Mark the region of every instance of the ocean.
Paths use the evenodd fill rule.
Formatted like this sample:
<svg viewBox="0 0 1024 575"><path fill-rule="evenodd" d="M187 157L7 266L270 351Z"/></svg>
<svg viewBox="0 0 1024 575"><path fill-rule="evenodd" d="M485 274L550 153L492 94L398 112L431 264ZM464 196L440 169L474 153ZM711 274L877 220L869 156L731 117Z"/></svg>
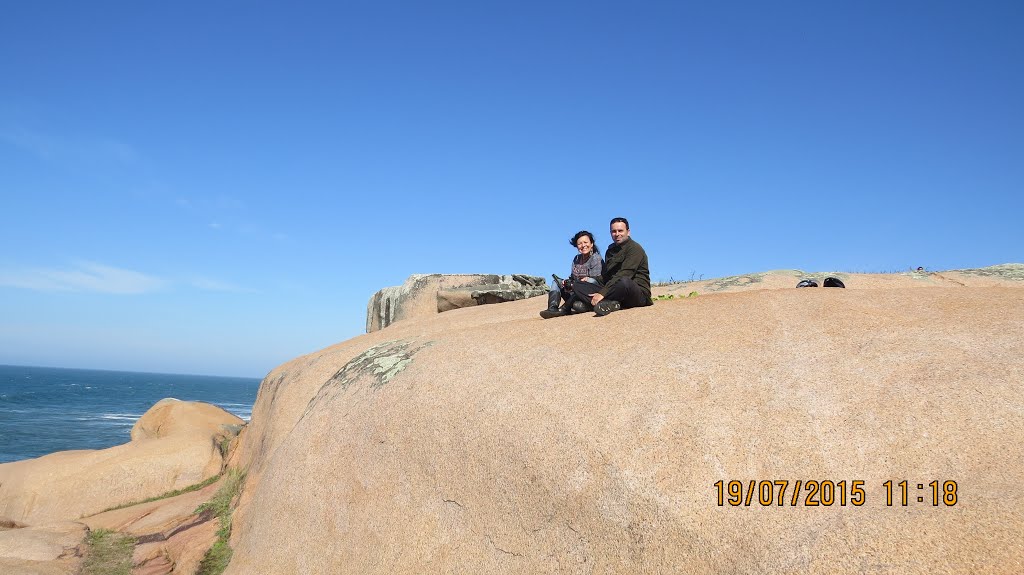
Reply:
<svg viewBox="0 0 1024 575"><path fill-rule="evenodd" d="M181 375L0 365L0 463L36 457L57 451L80 449L101 449L128 442L131 428L139 417L160 399L171 397L182 400L196 400L214 404L246 420L250 418L260 380L253 378Z"/></svg>

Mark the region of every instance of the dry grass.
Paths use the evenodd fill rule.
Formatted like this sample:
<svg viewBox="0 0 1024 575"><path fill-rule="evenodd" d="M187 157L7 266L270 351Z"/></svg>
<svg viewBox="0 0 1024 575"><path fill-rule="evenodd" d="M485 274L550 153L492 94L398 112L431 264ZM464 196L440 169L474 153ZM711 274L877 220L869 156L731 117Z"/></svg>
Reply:
<svg viewBox="0 0 1024 575"><path fill-rule="evenodd" d="M84 560L81 575L130 575L132 568L132 556L136 542L135 538L129 535L105 529L91 530L86 539L87 549Z"/></svg>
<svg viewBox="0 0 1024 575"><path fill-rule="evenodd" d="M206 553L200 564L197 575L218 575L224 571L229 563L233 552L228 543L232 526L232 514L234 503L240 493L245 477L245 473L234 469L227 470L225 481L211 499L197 508L195 512L199 514L207 513L218 519L220 527L217 532L218 539Z"/></svg>
<svg viewBox="0 0 1024 575"><path fill-rule="evenodd" d="M203 488L216 482L224 474L218 474L199 483L176 490L171 491L152 497L142 500L130 502L105 509L98 513L103 513L124 508L168 498L198 490Z"/></svg>

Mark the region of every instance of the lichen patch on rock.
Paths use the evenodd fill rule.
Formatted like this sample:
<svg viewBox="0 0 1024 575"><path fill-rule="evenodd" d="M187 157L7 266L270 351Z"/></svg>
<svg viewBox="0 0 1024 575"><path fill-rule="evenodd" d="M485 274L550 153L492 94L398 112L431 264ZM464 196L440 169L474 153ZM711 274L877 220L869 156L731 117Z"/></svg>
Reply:
<svg viewBox="0 0 1024 575"><path fill-rule="evenodd" d="M707 286L707 291L718 291L732 287L738 287L761 282L766 274L762 273L750 274L726 277L714 281Z"/></svg>
<svg viewBox="0 0 1024 575"><path fill-rule="evenodd" d="M370 377L370 387L376 389L388 383L411 363L413 355L423 348L429 346L432 342L428 342L415 346L412 342L405 340L397 340L383 343L370 348L349 362L330 379L325 385L330 386L337 386L342 389L346 389L361 377Z"/></svg>
<svg viewBox="0 0 1024 575"><path fill-rule="evenodd" d="M963 274L987 277L997 277L1005 279L1020 281L1024 281L1024 265L1018 264L1002 264L980 268L954 270Z"/></svg>

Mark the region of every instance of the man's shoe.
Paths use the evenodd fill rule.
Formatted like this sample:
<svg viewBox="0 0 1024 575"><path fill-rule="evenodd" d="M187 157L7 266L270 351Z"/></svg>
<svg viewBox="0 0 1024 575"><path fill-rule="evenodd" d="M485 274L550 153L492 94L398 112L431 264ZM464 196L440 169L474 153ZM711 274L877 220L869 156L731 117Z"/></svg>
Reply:
<svg viewBox="0 0 1024 575"><path fill-rule="evenodd" d="M583 313L588 311L588 306L585 302L581 301L574 301L571 308L573 313Z"/></svg>
<svg viewBox="0 0 1024 575"><path fill-rule="evenodd" d="M601 300L595 307L596 316L600 317L605 316L613 312L621 309L621 305L618 301L612 300Z"/></svg>
<svg viewBox="0 0 1024 575"><path fill-rule="evenodd" d="M540 316L544 319L549 319L564 316L568 314L568 312L558 308L551 309L547 309L540 312Z"/></svg>

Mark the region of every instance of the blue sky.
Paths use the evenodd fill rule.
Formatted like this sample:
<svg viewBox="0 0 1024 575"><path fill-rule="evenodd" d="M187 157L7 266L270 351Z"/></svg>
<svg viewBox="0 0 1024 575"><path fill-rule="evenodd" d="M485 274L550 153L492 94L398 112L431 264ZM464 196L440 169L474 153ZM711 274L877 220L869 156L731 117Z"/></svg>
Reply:
<svg viewBox="0 0 1024 575"><path fill-rule="evenodd" d="M373 292L416 273L563 273L574 252L566 239L587 228L606 246L608 219L624 215L650 258L653 279L713 277L773 269L872 271L973 267L1021 261L1024 155L1024 5L1019 2L110 2L7 2L0 21L0 363L261 377L277 363L363 333L366 302Z"/></svg>

